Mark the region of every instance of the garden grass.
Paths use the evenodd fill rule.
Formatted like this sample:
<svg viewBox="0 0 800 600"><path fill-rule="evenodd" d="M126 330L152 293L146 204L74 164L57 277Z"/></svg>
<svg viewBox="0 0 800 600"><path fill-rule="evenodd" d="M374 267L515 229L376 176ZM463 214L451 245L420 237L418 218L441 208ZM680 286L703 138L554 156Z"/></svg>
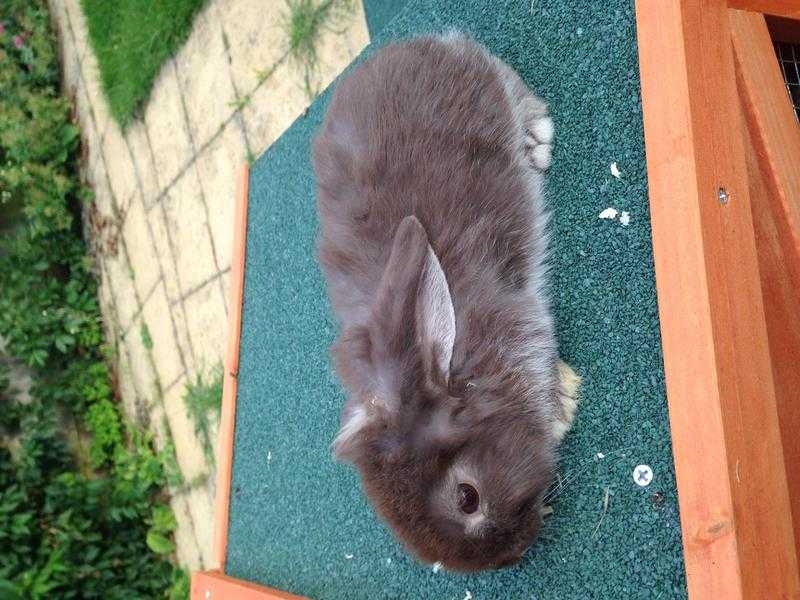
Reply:
<svg viewBox="0 0 800 600"><path fill-rule="evenodd" d="M87 20L90 40L98 62L101 81L113 117L123 127L127 126L141 110L148 98L154 81L162 64L177 52L189 35L195 16L207 0L80 0Z"/></svg>

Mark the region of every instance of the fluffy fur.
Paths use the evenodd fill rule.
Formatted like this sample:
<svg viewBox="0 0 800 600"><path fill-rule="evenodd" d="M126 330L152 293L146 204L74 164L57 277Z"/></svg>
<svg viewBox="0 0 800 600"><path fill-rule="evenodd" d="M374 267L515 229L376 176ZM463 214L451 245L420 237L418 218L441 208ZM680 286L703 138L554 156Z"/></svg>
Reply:
<svg viewBox="0 0 800 600"><path fill-rule="evenodd" d="M553 128L546 107L508 66L462 35L454 33L387 46L351 72L338 85L314 148L320 221L319 258L342 332L332 350L335 368L348 393L334 452L359 468L366 495L407 547L423 560L461 571L495 568L516 562L536 537L542 495L550 483L564 424L572 421L559 400L557 348L547 295L548 216L542 195L542 173L549 165ZM480 498L477 510L468 514L460 508L459 484L473 485Z"/></svg>

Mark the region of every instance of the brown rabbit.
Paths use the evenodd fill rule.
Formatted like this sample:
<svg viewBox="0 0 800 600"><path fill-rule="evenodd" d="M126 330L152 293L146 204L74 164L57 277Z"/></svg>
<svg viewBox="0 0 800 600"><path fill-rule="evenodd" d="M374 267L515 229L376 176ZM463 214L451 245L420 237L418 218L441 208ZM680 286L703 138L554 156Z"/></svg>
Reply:
<svg viewBox="0 0 800 600"><path fill-rule="evenodd" d="M459 33L386 46L340 81L313 149L320 220L319 257L342 333L332 349L336 371L349 393L334 447L336 456L357 466L368 498L405 544L421 559L465 572L516 563L536 537L542 500L554 471L557 445L572 419L559 403L557 349L547 292L548 213L543 200L542 173L549 165L553 128L546 107L508 66Z"/></svg>

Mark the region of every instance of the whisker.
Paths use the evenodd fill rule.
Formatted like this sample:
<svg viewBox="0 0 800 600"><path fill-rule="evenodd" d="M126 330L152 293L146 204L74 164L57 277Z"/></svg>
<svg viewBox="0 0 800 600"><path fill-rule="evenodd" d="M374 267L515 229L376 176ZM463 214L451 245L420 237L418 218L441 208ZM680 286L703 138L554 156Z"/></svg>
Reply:
<svg viewBox="0 0 800 600"><path fill-rule="evenodd" d="M556 475L558 479L545 494L542 501L545 504L552 501L563 493L567 487L588 470L592 465L597 464L602 460L596 454L589 458L585 459L575 468L567 472L566 476L562 479L558 472ZM627 446L610 451L604 456L612 458L608 462L614 464L627 456L611 456L622 453L633 447Z"/></svg>

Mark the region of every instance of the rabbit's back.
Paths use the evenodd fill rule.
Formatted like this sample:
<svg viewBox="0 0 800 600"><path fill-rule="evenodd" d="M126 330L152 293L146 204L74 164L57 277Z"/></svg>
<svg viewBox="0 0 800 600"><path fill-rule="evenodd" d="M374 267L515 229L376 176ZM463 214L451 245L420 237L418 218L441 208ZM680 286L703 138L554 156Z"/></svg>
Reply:
<svg viewBox="0 0 800 600"><path fill-rule="evenodd" d="M514 85L524 86L506 66L460 35L422 38L384 48L345 77L337 87L314 150L321 229L319 241L320 261L326 273L334 309L344 323L361 321L383 271L396 227L405 216L415 215L424 226L450 284L456 305L471 291L487 286L520 287L528 286L541 266L547 241L543 239L546 216L541 205L541 175L527 163L524 153L525 132L520 122Z"/></svg>

